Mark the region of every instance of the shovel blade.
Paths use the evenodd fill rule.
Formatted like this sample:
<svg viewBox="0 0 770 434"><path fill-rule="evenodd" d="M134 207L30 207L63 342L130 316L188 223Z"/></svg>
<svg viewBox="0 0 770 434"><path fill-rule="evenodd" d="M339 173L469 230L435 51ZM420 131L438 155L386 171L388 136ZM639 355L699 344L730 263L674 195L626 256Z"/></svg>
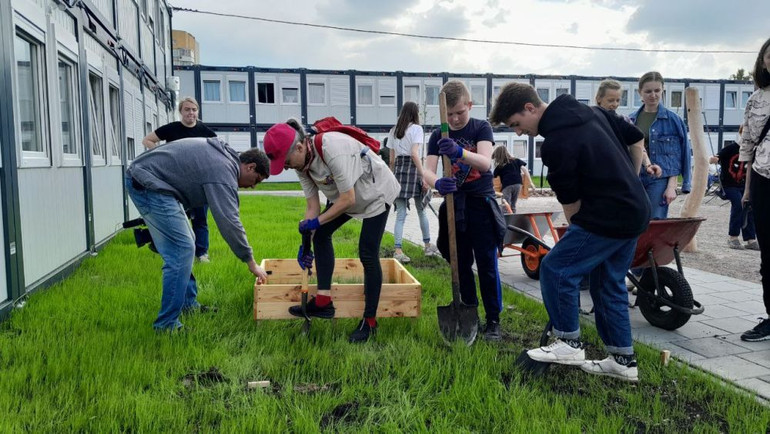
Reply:
<svg viewBox="0 0 770 434"><path fill-rule="evenodd" d="M478 334L479 320L477 309L475 306L469 306L453 303L447 306L441 306L437 307L437 313L440 331L445 341L450 343L456 340L462 340L469 346L473 344Z"/></svg>
<svg viewBox="0 0 770 434"><path fill-rule="evenodd" d="M542 362L531 359L527 353L527 350L523 350L516 360L515 364L523 374L532 377L538 377L542 376L547 372L551 365L550 363Z"/></svg>

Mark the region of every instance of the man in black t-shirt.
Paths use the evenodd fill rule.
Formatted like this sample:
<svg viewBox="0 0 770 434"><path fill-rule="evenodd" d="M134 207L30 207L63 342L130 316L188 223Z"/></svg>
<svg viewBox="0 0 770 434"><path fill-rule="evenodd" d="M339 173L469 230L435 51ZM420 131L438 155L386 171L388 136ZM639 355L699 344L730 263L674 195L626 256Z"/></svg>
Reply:
<svg viewBox="0 0 770 434"><path fill-rule="evenodd" d="M156 148L161 141L170 142L185 138L203 137L201 138L217 137L214 132L198 120L199 106L196 100L191 97L186 97L180 101L178 108L181 117L181 121L172 122L158 128L143 138L142 143L149 151ZM209 239L207 220L208 206L189 209L195 239L196 249L195 256L198 261L206 263L210 262L208 255Z"/></svg>
<svg viewBox="0 0 770 434"><path fill-rule="evenodd" d="M720 163L720 183L725 196L731 203L731 207L728 232L728 248L742 250L746 248L755 250L759 250L754 227L753 214L750 210L744 210L741 201L744 192L746 180L746 162L738 162L739 146L736 142L732 142L720 150L716 156L712 156L709 161L711 164ZM739 237L741 233L746 244L742 244ZM746 224L743 228L744 217Z"/></svg>

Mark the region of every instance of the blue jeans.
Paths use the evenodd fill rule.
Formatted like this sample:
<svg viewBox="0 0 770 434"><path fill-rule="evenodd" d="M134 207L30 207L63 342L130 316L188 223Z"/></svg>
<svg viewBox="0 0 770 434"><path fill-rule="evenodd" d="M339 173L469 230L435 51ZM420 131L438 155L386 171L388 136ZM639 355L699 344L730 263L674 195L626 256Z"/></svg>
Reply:
<svg viewBox="0 0 770 434"><path fill-rule="evenodd" d="M641 180L650 201L651 209L650 220L662 219L666 219L667 217L669 206L666 202L663 196L668 184L668 178L664 177L660 178L655 178L648 176L642 176Z"/></svg>
<svg viewBox="0 0 770 434"><path fill-rule="evenodd" d="M394 202L397 214L396 222L394 228L395 248L399 249L402 247L403 229L407 213L408 199L402 198L397 198ZM414 201L417 210L419 222L422 234L423 242L426 243L430 242L430 238L429 223L421 201L417 197Z"/></svg>
<svg viewBox="0 0 770 434"><path fill-rule="evenodd" d="M743 205L741 202L744 191L744 187L723 187L724 192L731 204L728 235L735 237L742 233L744 241L756 239L754 224L753 213L748 210L747 226L743 229L744 213Z"/></svg>
<svg viewBox="0 0 770 434"><path fill-rule="evenodd" d="M204 207L190 208L192 228L195 236L195 256L198 257L208 253L209 245L209 233L207 223L208 205L202 206Z"/></svg>
<svg viewBox="0 0 770 434"><path fill-rule="evenodd" d="M164 262L162 269L162 282L163 290L159 314L153 325L155 329L172 330L182 327L179 317L183 310L197 308L197 285L192 273L195 249L193 233L182 205L172 196L134 186L130 177L126 177L125 186L130 197L147 225L155 245Z"/></svg>
<svg viewBox="0 0 770 434"><path fill-rule="evenodd" d="M631 263L636 246L636 239L619 239L604 237L587 231L572 223L565 234L548 254L542 259L540 277L543 300L553 325L553 332L556 337L567 339L576 339L580 337L579 314L579 299L580 283L584 276L591 273L591 286L590 293L594 303L596 324L600 336L605 344L607 351L613 354L633 355L632 339L628 308L628 295L625 283L625 275Z"/></svg>

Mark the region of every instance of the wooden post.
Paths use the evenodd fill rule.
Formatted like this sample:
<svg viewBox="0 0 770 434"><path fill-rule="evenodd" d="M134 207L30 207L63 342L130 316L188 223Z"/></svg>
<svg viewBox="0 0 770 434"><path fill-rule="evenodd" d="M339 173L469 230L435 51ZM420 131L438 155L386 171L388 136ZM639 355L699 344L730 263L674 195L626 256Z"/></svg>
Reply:
<svg viewBox="0 0 770 434"><path fill-rule="evenodd" d="M694 163L692 179L692 188L690 194L686 196L685 201L679 217L694 217L697 215L706 191L708 174L708 160L709 156L705 144L700 100L699 96L698 89L693 87L688 87L685 92L686 105L688 114L688 124L692 146ZM682 250L686 252L697 252L697 239L694 237Z"/></svg>
<svg viewBox="0 0 770 434"><path fill-rule="evenodd" d="M662 365L664 366L668 366L670 358L670 351L668 350L662 350L660 353L660 360Z"/></svg>

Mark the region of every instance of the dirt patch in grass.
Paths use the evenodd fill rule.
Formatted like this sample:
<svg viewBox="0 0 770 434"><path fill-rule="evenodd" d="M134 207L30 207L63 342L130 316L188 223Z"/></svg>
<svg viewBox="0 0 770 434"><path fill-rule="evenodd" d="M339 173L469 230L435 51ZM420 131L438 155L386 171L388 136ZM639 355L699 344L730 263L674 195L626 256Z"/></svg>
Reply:
<svg viewBox="0 0 770 434"><path fill-rule="evenodd" d="M356 401L344 403L337 406L331 411L327 413L321 418L320 427L322 429L333 426L343 424L348 425L356 423L360 417L358 409L359 411L360 404Z"/></svg>
<svg viewBox="0 0 770 434"><path fill-rule="evenodd" d="M182 379L182 383L187 387L192 387L196 385L204 387L211 387L217 384L230 381L215 367L210 367L206 372L188 373Z"/></svg>
<svg viewBox="0 0 770 434"><path fill-rule="evenodd" d="M337 383L328 383L324 384L308 383L298 384L294 386L294 391L298 393L307 394L312 394L316 393L332 391L336 392L340 389L340 385Z"/></svg>

